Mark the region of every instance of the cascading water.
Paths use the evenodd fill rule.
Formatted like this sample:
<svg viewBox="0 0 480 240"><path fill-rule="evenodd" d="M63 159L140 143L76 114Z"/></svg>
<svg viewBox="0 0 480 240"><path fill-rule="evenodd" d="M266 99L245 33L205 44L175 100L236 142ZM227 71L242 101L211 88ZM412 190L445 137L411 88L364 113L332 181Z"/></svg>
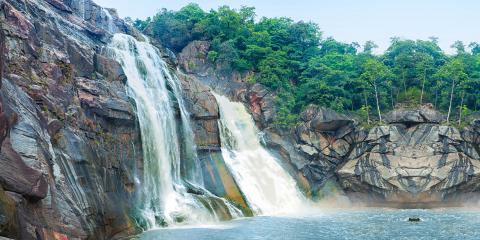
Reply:
<svg viewBox="0 0 480 240"><path fill-rule="evenodd" d="M222 148L222 154L226 163L240 187L253 211L257 214L272 215L290 213L296 213L302 210L307 203L305 198L298 188L295 181L282 167L277 161L260 143L259 134L252 117L241 103L232 102L226 97L215 94L220 110L220 129Z"/></svg>
<svg viewBox="0 0 480 240"><path fill-rule="evenodd" d="M146 42L140 42L130 36L123 34L115 34L109 49L110 54L121 64L127 77L127 92L130 97L135 100L142 138L142 142L144 154L143 179L141 186L142 191L139 199L140 219L149 228L164 224L186 223L211 221L219 218L215 211L219 202L228 209L234 211L222 199L216 198L202 188L200 169L193 140L193 134L191 130L187 113L184 106L177 80L169 71L167 66L160 56L158 49ZM175 107L179 109L181 126L177 123Z"/></svg>

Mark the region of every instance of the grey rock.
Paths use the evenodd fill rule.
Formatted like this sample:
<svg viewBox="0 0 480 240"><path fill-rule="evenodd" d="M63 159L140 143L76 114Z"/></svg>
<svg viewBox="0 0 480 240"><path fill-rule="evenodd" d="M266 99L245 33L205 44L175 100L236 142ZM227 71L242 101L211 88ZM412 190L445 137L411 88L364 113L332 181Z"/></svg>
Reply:
<svg viewBox="0 0 480 240"><path fill-rule="evenodd" d="M309 122L310 128L315 131L320 132L333 132L341 128L354 123L354 120L351 119L332 110L326 108L310 105L301 115L302 120Z"/></svg>
<svg viewBox="0 0 480 240"><path fill-rule="evenodd" d="M57 0L39 1L1 0L0 5L0 31L2 48L1 62L6 74L2 74L0 124L1 155L0 186L11 197L16 207L12 210L18 218L14 222L14 239L49 239L53 236L71 239L107 239L134 234L136 230L130 222L128 215L132 205L132 197L135 193L134 174L137 170L137 164L141 165L142 148L134 108L125 93L125 78L117 62L96 54L105 47L111 34L117 32L130 33L139 36L138 32L118 18L114 10L101 8L90 0Z"/></svg>
<svg viewBox="0 0 480 240"><path fill-rule="evenodd" d="M394 123L412 124L425 123L439 123L445 120L445 116L439 112L432 109L426 106L416 109L400 109L394 110L384 115L384 121L391 124Z"/></svg>

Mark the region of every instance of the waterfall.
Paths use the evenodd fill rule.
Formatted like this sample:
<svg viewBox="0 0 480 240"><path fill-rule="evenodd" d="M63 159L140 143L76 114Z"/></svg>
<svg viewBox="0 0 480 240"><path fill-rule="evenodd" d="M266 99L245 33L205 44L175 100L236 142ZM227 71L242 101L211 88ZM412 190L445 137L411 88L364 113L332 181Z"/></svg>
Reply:
<svg viewBox="0 0 480 240"><path fill-rule="evenodd" d="M240 187L253 211L257 214L269 215L276 214L295 213L303 210L306 203L305 198L298 188L294 179L287 173L273 156L261 145L259 133L251 116L246 110L244 105L240 103L232 102L226 97L215 94L220 110L220 129L222 149L222 154L226 163Z"/></svg>
<svg viewBox="0 0 480 240"><path fill-rule="evenodd" d="M130 36L123 34L115 34L109 48L109 52L122 66L127 77L127 93L135 102L141 133L144 156L143 169L143 180L141 180L141 191L138 203L140 220L148 229L160 225L171 225L179 222L188 223L201 223L218 219L218 215L215 211L218 204L230 208L223 200L215 197L202 188L200 169L193 140L193 133L189 123L189 117L184 106L178 81L175 76L171 74L165 62L161 59L158 49L146 42L140 42Z"/></svg>

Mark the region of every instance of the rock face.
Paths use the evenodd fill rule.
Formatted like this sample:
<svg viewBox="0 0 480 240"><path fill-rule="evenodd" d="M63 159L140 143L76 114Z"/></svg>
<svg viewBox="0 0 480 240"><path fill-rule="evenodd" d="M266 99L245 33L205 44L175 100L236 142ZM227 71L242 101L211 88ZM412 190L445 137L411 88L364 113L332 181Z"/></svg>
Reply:
<svg viewBox="0 0 480 240"><path fill-rule="evenodd" d="M359 197L364 200L385 202L426 202L451 200L465 193L477 190L480 161L478 150L478 120L473 122L468 128L462 130L439 124L444 118L442 114L428 108L396 110L387 114L386 125L374 127L368 130L361 128L352 120L311 105L302 115L303 122L297 126L297 135L299 143L299 149L306 155L310 156L311 161L302 168L303 173L313 187L320 186L330 177L337 178L344 191L352 197Z"/></svg>
<svg viewBox="0 0 480 240"><path fill-rule="evenodd" d="M0 235L18 239L104 239L130 234L135 230L128 215L135 190L134 176L141 162L142 151L134 108L125 94L125 75L117 63L102 55L101 49L105 46L112 33L119 31L139 36L134 30L118 18L113 10L103 9L90 0L0 0L0 52L1 56L0 123L0 223Z"/></svg>
<svg viewBox="0 0 480 240"><path fill-rule="evenodd" d="M461 130L449 126L445 126L438 123L443 119L442 115L432 110L419 109L408 111L395 111L389 115L396 115L395 121L385 126L374 127L367 133L364 141L357 144L352 153L347 157L346 163L337 171L342 184L347 191L359 193L374 193L379 197L388 201L410 202L435 201L441 201L459 196L462 192L477 191L476 187L480 164L479 160L476 121L468 128Z"/></svg>
<svg viewBox="0 0 480 240"><path fill-rule="evenodd" d="M228 199L241 209L246 216L251 215L251 211L248 206L246 201L233 177L230 173L226 165L222 156L220 137L218 122L220 116L217 102L215 98L208 88L200 82L193 78L179 73L188 109L188 111L191 115L196 145L204 179L205 188L217 196Z"/></svg>
<svg viewBox="0 0 480 240"><path fill-rule="evenodd" d="M346 116L337 113L331 110L311 105L301 114L301 118L302 122L296 126L295 132L296 140L296 149L301 152L305 159L305 164L297 167L304 177L308 180L309 186L314 195L330 178L334 178L336 168L345 161L346 156L352 152L355 142L361 142L364 136L359 132L354 131L357 127L356 121Z"/></svg>
<svg viewBox="0 0 480 240"><path fill-rule="evenodd" d="M406 125L413 125L423 123L440 123L445 120L445 116L444 116L438 112L427 106L422 106L421 108L415 109L397 109L392 111L388 113L384 117L385 122L391 124L396 123L400 123Z"/></svg>

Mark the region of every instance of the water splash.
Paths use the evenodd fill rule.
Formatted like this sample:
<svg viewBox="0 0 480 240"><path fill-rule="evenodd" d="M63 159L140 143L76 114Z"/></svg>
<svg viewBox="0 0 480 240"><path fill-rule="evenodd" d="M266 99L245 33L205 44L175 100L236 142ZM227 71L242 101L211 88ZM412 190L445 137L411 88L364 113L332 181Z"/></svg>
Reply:
<svg viewBox="0 0 480 240"><path fill-rule="evenodd" d="M297 213L303 210L308 203L303 195L298 188L295 181L282 167L278 162L260 143L260 134L251 116L246 110L244 105L240 103L232 102L226 97L214 94L219 105L221 119L220 122L220 129L222 148L222 154L229 168L240 187L253 211L257 214L271 215Z"/></svg>

